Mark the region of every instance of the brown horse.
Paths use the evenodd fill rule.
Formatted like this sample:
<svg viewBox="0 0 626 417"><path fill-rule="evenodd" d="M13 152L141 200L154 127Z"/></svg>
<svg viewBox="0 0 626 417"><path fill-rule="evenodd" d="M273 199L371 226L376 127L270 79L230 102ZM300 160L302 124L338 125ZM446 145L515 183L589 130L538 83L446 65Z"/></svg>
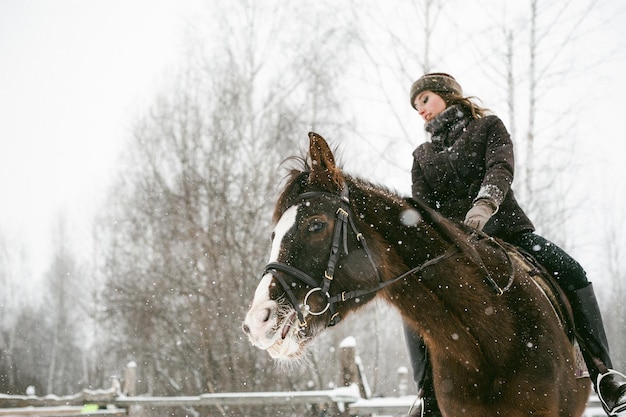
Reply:
<svg viewBox="0 0 626 417"><path fill-rule="evenodd" d="M576 379L573 342L564 330L555 308L532 276L538 268L508 245L445 219L420 202L402 198L391 192L344 173L336 166L334 157L325 140L317 134L310 133L310 164L303 160L303 167L291 171L274 211L275 226L270 258L242 327L251 342L277 359L290 360L301 357L310 341L326 328L378 296L388 301L423 338L430 351L435 391L443 415L447 417L468 416L580 416L584 410L590 387L588 378Z"/></svg>

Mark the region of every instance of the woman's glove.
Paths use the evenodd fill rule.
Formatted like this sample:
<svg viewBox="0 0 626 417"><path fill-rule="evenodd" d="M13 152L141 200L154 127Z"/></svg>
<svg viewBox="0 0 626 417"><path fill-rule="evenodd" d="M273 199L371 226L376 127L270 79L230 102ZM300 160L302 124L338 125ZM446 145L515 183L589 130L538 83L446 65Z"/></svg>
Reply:
<svg viewBox="0 0 626 417"><path fill-rule="evenodd" d="M482 199L475 202L472 208L467 212L466 217L464 221L465 224L474 228L478 230L482 230L485 225L489 220L494 213L496 211L491 203L486 200Z"/></svg>

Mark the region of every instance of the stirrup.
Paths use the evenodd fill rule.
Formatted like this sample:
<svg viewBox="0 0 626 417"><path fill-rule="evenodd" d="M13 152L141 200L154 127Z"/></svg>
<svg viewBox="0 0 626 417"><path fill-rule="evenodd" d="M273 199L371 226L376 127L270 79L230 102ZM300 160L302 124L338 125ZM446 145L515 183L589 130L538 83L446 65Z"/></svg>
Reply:
<svg viewBox="0 0 626 417"><path fill-rule="evenodd" d="M424 417L424 409L425 405L424 402L424 398L420 396L417 396L409 409L407 416L411 416L411 412L414 410L415 406L419 403L420 409L420 416L418 417Z"/></svg>
<svg viewBox="0 0 626 417"><path fill-rule="evenodd" d="M620 413L626 410L626 403L619 407L612 410L608 410L608 406L601 393L600 384L603 378L610 375L616 375L622 378L622 380L626 382L626 375L612 369L608 369L606 373L602 374L598 374L596 385L597 389L597 394L600 401L606 413L610 416L616 416Z"/></svg>

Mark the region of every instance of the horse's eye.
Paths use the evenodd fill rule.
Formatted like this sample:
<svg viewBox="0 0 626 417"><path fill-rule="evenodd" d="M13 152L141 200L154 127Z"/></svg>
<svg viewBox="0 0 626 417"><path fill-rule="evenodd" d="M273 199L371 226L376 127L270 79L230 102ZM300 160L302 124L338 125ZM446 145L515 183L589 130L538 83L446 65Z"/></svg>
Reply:
<svg viewBox="0 0 626 417"><path fill-rule="evenodd" d="M317 232L318 232L324 229L325 225L325 223L319 220L314 220L309 223L308 227L308 231L312 233Z"/></svg>

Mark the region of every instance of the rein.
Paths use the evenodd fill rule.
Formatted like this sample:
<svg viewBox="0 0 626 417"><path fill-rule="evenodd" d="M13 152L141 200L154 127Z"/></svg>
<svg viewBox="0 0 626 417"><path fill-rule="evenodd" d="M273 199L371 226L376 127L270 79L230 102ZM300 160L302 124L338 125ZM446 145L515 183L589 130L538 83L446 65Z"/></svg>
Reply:
<svg viewBox="0 0 626 417"><path fill-rule="evenodd" d="M336 304L377 292L409 276L420 272L427 268L452 256L460 250L454 243L442 254L427 261L387 281L383 281L364 236L358 230L352 219L348 189L344 184L340 195L321 191L314 191L301 194L298 198L302 201L321 196L339 200L340 206L336 212L336 219L327 267L320 283L304 271L282 262L272 262L267 264L264 269L263 275L270 273L279 282L296 313L300 331L303 332L308 325L302 310L307 314L315 316L321 315L328 311L332 314L328 326L333 326L341 320L336 308ZM333 296L328 292L334 277L335 268L343 246L343 253L348 254L347 238L348 234L348 224L365 251L367 257L378 278L378 284L372 288L344 292ZM312 289L305 296L302 304L299 303L291 287L279 272L286 273ZM503 289L499 287L477 254L473 254L469 257L487 274L485 278L497 295L501 295L512 285L512 275L507 286ZM308 301L309 297L316 292L320 293L326 304L320 311L312 311Z"/></svg>

